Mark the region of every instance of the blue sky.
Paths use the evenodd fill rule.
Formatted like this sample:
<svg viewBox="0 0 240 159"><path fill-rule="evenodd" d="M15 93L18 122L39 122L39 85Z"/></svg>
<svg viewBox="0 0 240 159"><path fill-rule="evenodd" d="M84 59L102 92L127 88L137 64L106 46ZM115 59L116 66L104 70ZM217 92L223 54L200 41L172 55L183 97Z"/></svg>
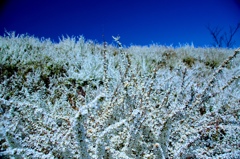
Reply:
<svg viewBox="0 0 240 159"><path fill-rule="evenodd" d="M196 46L210 46L213 41L205 25L218 26L227 31L229 26L236 26L240 19L240 0L101 0L14 0L5 0L5 3L1 3L0 18L0 35L4 35L5 29L8 31L14 31L18 34L23 34L27 33L36 37L50 38L57 43L60 36L78 36L82 35L87 39L95 40L100 43L103 41L102 34L108 43L113 43L111 36L121 35L121 43L127 46L132 44L137 45L147 45L154 44L179 46L179 43L183 45L187 43L192 43ZM240 45L240 29L235 38L238 44L234 46Z"/></svg>

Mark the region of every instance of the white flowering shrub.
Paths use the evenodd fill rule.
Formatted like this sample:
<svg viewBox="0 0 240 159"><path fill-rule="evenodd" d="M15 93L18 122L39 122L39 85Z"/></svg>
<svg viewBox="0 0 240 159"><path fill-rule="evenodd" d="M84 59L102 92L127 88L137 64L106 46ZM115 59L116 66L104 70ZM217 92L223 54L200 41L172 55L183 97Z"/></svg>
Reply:
<svg viewBox="0 0 240 159"><path fill-rule="evenodd" d="M195 48L191 46L184 46L177 48L154 45L146 47L134 46L123 48L118 37L113 37L118 47L97 44L91 41L85 41L83 37L77 38L64 38L58 43L53 43L49 40L40 40L36 38L22 35L17 37L13 33L0 38L0 125L0 158L7 158L87 158L113 158L126 159L147 158L151 159L178 158L240 158L240 65L239 50L210 48Z"/></svg>

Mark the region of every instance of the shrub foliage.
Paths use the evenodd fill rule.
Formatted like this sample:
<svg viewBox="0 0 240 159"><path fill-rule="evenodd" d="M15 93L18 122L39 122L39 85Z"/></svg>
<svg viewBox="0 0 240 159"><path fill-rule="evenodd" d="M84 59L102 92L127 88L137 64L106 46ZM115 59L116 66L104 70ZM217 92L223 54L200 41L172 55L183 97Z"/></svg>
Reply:
<svg viewBox="0 0 240 159"><path fill-rule="evenodd" d="M83 37L77 38L64 38L58 43L53 43L49 40L40 40L36 38L22 35L17 37L13 33L0 38L0 105L0 153L0 157L32 158L150 158L238 158L240 154L240 87L239 83L240 73L238 50L214 48L196 48L187 45L182 47L176 48L154 45L142 47L137 46L123 47L118 37L114 37L117 47L113 45L102 45L89 41L85 41ZM208 62L207 52L213 52L218 55L217 64Z"/></svg>

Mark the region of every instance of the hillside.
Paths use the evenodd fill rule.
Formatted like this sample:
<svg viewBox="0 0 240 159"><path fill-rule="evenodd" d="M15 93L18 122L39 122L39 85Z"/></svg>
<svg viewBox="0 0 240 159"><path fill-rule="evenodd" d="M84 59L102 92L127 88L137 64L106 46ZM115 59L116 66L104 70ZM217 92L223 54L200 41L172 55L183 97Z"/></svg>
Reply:
<svg viewBox="0 0 240 159"><path fill-rule="evenodd" d="M130 158L216 158L239 158L240 152L240 61L239 50L219 48L197 48L187 45L180 47L162 46L158 45L122 47L120 41L116 38L116 45L104 45L89 41L85 41L83 37L75 38L64 38L58 43L53 43L47 39L39 39L29 36L22 35L16 36L12 33L4 37L0 37L0 129L0 156L7 158L13 157L18 158Z"/></svg>

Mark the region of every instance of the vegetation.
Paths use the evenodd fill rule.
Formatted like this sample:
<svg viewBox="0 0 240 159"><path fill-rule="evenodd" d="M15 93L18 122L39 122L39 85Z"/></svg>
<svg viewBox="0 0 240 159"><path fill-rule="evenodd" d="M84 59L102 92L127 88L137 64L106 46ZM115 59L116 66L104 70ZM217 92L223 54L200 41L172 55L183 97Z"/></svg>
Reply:
<svg viewBox="0 0 240 159"><path fill-rule="evenodd" d="M85 41L83 37L77 38L64 38L58 43L53 43L49 40L40 40L36 38L22 35L17 37L13 33L0 38L0 119L0 157L9 158L135 158L239 158L240 154L240 86L239 81L240 77L239 56L240 49L196 48L187 45L177 48L156 45L146 46L131 46L127 48L122 47L119 37L114 37L117 47L113 45L102 45L89 41Z"/></svg>
<svg viewBox="0 0 240 159"><path fill-rule="evenodd" d="M240 22L234 27L230 26L228 32L223 32L223 29L219 27L212 27L209 25L206 27L211 35L213 39L213 46L218 47L225 47L229 48L233 47L236 42L234 39L234 38L236 34L240 28Z"/></svg>

